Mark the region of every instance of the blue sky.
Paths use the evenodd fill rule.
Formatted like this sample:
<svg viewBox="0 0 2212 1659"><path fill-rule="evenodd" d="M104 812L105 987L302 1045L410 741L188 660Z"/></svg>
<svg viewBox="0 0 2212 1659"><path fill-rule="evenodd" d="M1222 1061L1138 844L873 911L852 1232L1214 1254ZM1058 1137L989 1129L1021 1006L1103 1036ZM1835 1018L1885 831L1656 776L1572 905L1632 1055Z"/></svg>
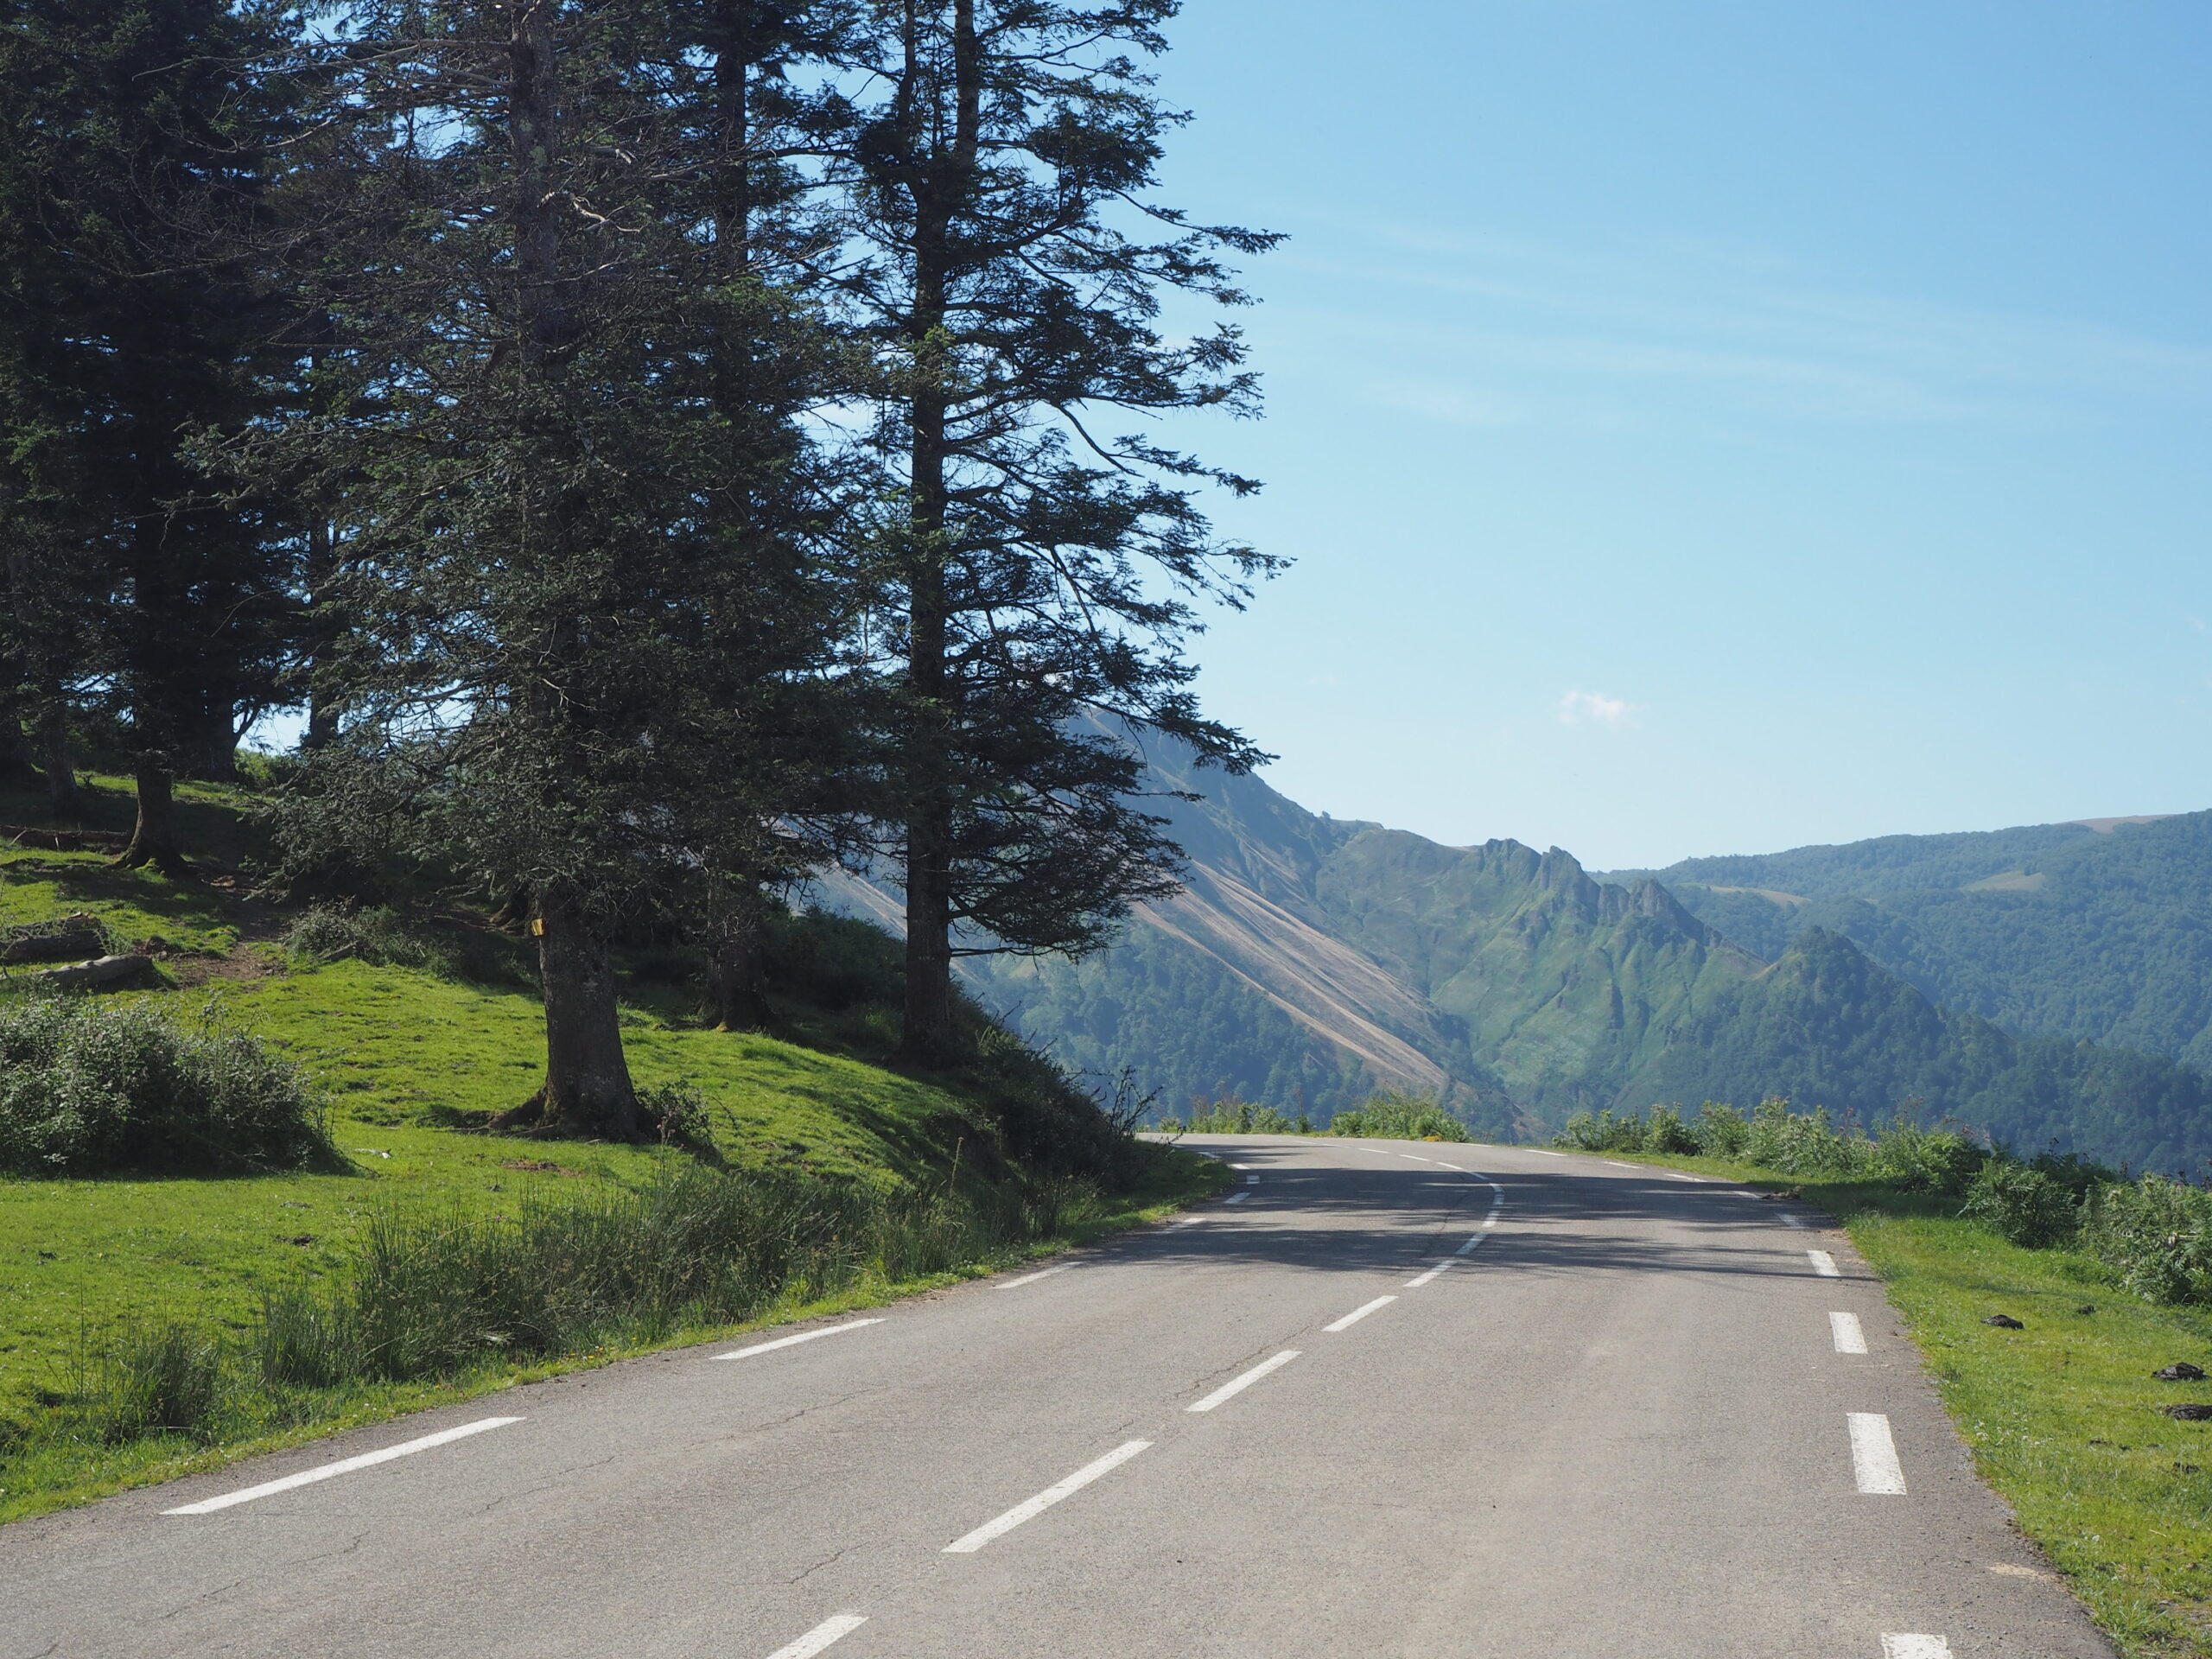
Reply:
<svg viewBox="0 0 2212 1659"><path fill-rule="evenodd" d="M1280 755L1268 779L1303 804L1463 843L1499 836L1568 848L1597 868L1858 837L2212 806L2212 199L2202 180L2212 151L2212 9L2197 4L1718 4L1187 0L1162 86L1198 117L1173 143L1165 200L1292 235L1248 273L1265 303L1245 317L1268 395L1267 420L1174 434L1268 481L1260 499L1222 509L1221 528L1299 561L1245 615L1223 618L1198 645L1207 702Z"/></svg>

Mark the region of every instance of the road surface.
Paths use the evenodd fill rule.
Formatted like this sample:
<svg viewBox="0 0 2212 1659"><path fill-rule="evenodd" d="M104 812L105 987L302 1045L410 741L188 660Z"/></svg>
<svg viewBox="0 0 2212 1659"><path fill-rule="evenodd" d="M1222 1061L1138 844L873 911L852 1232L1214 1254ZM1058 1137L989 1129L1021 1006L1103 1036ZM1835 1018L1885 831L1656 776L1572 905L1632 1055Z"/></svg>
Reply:
<svg viewBox="0 0 2212 1659"><path fill-rule="evenodd" d="M1873 1276L1820 1220L1715 1181L1532 1149L1285 1137L1192 1137L1238 1168L1234 1198L1052 1263L877 1310L545 1382L0 1530L0 1659L176 1659L176 1656L652 1659L1097 1659L1382 1656L2063 1659L2112 1652L1978 1478Z"/></svg>

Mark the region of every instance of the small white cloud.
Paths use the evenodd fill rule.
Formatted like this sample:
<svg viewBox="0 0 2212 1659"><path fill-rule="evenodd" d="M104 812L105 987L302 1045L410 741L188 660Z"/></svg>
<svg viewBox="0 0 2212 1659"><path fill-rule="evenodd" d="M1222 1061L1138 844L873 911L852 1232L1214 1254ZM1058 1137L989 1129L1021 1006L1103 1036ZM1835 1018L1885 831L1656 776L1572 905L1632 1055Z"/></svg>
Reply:
<svg viewBox="0 0 2212 1659"><path fill-rule="evenodd" d="M1560 723L1570 725L1587 724L1599 725L1618 731L1633 725L1634 707L1628 702L1598 691L1577 690L1569 691L1559 701L1556 714Z"/></svg>

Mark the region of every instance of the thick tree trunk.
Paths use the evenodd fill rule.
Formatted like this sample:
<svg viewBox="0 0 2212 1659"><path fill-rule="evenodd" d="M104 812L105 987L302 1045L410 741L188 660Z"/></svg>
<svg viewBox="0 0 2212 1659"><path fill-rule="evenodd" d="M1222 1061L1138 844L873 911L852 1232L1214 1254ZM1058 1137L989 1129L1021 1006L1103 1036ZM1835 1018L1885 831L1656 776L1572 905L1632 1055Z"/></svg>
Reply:
<svg viewBox="0 0 2212 1659"><path fill-rule="evenodd" d="M0 708L0 782L12 787L35 786L38 777L34 764L31 741L23 727L28 699L16 699Z"/></svg>
<svg viewBox="0 0 2212 1659"><path fill-rule="evenodd" d="M620 1037L613 970L607 943L593 930L580 908L556 890L541 898L539 956L547 1042L547 1071L544 1084L529 1103L499 1119L500 1127L526 1127L545 1135L628 1141L639 1139L645 1128Z"/></svg>
<svg viewBox="0 0 2212 1659"><path fill-rule="evenodd" d="M733 893L728 910L720 918L709 951L708 998L709 1009L721 1030L755 1030L769 1022L770 1013L766 996L763 951L763 918L760 896L756 887Z"/></svg>
<svg viewBox="0 0 2212 1659"><path fill-rule="evenodd" d="M131 840L116 862L123 868L136 868L149 865L173 879L186 879L192 873L179 848L175 822L173 779L168 769L143 759L136 769L137 817Z"/></svg>
<svg viewBox="0 0 2212 1659"><path fill-rule="evenodd" d="M41 764L44 773L50 814L59 822L75 822L83 816L83 799L76 780L69 750L67 733L67 705L56 690L50 690L41 701L38 713L37 726Z"/></svg>

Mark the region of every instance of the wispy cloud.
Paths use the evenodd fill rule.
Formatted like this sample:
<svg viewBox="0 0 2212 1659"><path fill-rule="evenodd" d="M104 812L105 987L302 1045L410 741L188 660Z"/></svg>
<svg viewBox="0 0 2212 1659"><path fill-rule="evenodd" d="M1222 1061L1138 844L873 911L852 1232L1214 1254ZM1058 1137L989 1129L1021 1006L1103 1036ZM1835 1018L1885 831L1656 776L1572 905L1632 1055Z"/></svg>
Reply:
<svg viewBox="0 0 2212 1659"><path fill-rule="evenodd" d="M1624 700L1594 690L1573 690L1562 696L1557 706L1556 717L1560 723L1569 725L1596 725L1616 730L1626 729L1634 724L1635 707Z"/></svg>
<svg viewBox="0 0 2212 1659"><path fill-rule="evenodd" d="M1583 251L1515 238L1347 223L1318 226L1286 260L1325 279L1335 294L1363 296L1357 308L1294 310L1300 334L1352 344L1369 369L1365 394L1376 404L1455 425L1501 425L1693 396L1703 410L1874 423L1966 422L2037 426L2080 422L2109 403L2212 405L2212 346L2133 334L2092 319L2035 316L1845 290L1766 252L1697 242ZM1392 357L1408 372L1389 375Z"/></svg>

